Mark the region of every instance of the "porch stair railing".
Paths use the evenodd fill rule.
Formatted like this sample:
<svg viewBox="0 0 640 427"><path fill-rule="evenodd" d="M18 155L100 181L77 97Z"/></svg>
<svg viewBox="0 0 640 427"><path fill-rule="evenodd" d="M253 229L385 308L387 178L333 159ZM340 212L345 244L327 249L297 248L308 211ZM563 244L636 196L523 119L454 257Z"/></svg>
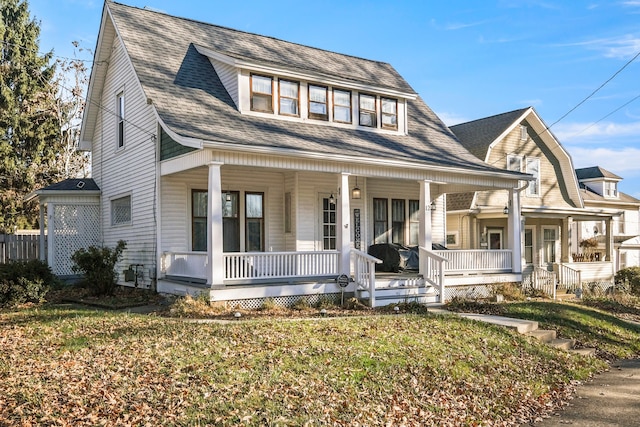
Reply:
<svg viewBox="0 0 640 427"><path fill-rule="evenodd" d="M419 251L421 263L424 261L423 273L423 277L426 283L438 289L440 301L441 303L445 302L445 262L448 262L448 259L438 253L441 252L449 252L447 251L432 251L420 246Z"/></svg>
<svg viewBox="0 0 640 427"><path fill-rule="evenodd" d="M557 264L558 272L558 280L559 286L567 290L571 290L582 289L581 271L572 268L564 264L560 263L561 264Z"/></svg>
<svg viewBox="0 0 640 427"><path fill-rule="evenodd" d="M538 290L543 292L554 299L556 299L556 291L557 277L555 272L549 271L543 268L535 266L532 271L527 281L527 285L536 290Z"/></svg>
<svg viewBox="0 0 640 427"><path fill-rule="evenodd" d="M357 249L351 249L351 254L354 270L354 278L356 285L356 289L364 290L368 290L369 294L369 303L371 307L375 307L375 288L376 284L375 277L375 265L383 262L379 259Z"/></svg>

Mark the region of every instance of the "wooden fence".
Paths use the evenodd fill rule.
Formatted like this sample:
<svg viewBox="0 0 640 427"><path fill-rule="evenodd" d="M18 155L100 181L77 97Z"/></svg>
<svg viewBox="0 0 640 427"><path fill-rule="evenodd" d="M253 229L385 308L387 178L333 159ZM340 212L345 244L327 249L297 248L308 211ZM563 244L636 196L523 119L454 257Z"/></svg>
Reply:
<svg viewBox="0 0 640 427"><path fill-rule="evenodd" d="M40 245L39 246L40 235L24 235L0 234L0 264L7 263L13 261L22 261L35 259L39 259Z"/></svg>

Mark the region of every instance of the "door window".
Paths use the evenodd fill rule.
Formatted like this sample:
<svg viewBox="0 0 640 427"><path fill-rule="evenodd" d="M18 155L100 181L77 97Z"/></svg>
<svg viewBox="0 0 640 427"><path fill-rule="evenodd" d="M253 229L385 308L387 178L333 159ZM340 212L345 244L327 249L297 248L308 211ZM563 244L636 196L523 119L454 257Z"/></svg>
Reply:
<svg viewBox="0 0 640 427"><path fill-rule="evenodd" d="M331 203L329 198L323 197L322 200L322 244L323 250L336 250L336 203Z"/></svg>
<svg viewBox="0 0 640 427"><path fill-rule="evenodd" d="M488 232L488 239L489 249L494 250L498 250L502 249L502 230L496 229L492 229L494 230L489 229Z"/></svg>
<svg viewBox="0 0 640 427"><path fill-rule="evenodd" d="M245 207L246 247L246 251L264 251L264 193L251 193L247 192L245 195Z"/></svg>

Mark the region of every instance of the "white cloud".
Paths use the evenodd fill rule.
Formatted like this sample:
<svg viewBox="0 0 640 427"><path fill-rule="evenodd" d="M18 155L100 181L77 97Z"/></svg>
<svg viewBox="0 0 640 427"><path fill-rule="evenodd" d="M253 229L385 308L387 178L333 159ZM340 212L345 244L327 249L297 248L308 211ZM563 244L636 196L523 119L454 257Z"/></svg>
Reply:
<svg viewBox="0 0 640 427"><path fill-rule="evenodd" d="M559 46L582 46L588 49L599 51L607 58L630 59L640 50L640 36L628 34L624 36L612 38L606 38L590 40L576 43L566 44Z"/></svg>
<svg viewBox="0 0 640 427"><path fill-rule="evenodd" d="M632 147L617 149L613 149L602 147L597 148L591 147L571 147L568 150L572 156L574 167L578 168L594 166L600 166L608 170L625 178L637 177L640 176L640 169L638 166L638 159L640 159L640 148Z"/></svg>
<svg viewBox="0 0 640 427"><path fill-rule="evenodd" d="M640 121L627 123L605 122L601 122L594 125L590 123L571 123L559 124L552 129L554 133L563 144L569 142L578 142L597 139L600 142L617 138L626 137L630 136L635 137L640 133Z"/></svg>
<svg viewBox="0 0 640 427"><path fill-rule="evenodd" d="M456 113L443 112L441 113L436 113L439 118L448 126L452 126L458 124L467 122L471 120L471 119L466 118L456 114Z"/></svg>

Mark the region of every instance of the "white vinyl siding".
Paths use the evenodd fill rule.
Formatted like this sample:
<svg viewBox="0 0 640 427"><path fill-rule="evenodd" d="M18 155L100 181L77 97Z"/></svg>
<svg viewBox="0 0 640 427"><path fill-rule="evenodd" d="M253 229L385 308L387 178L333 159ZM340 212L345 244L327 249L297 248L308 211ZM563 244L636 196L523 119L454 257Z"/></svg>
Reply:
<svg viewBox="0 0 640 427"><path fill-rule="evenodd" d="M239 101L239 93L238 88L239 80L238 76L239 74L238 69L232 66L215 60L210 60L217 74L228 93L233 101L238 108L240 104Z"/></svg>

